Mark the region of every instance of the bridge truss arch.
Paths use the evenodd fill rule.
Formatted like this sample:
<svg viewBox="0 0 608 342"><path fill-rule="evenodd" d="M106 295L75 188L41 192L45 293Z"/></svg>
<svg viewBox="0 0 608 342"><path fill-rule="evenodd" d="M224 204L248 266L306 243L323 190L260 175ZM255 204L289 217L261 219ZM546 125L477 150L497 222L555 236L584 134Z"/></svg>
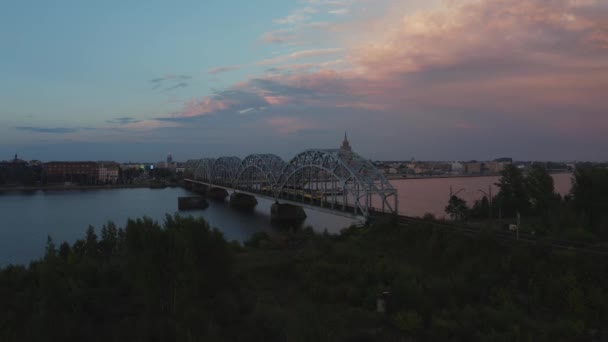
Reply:
<svg viewBox="0 0 608 342"><path fill-rule="evenodd" d="M210 183L218 185L227 186L232 186L233 181L236 177L239 168L241 163L241 159L234 156L228 157L221 157L215 160L212 167L209 179Z"/></svg>
<svg viewBox="0 0 608 342"><path fill-rule="evenodd" d="M193 175L195 180L199 180L208 181L211 179L211 175L213 167L215 160L214 158L205 158L194 162L192 165L193 169Z"/></svg>
<svg viewBox="0 0 608 342"><path fill-rule="evenodd" d="M307 150L295 156L283 170L277 189L278 194L277 198L283 198L284 194L301 195L302 201L319 202L322 207L329 197L329 203L333 208L338 206L345 210L353 210L355 214L359 214L367 217L375 210L388 211L392 213L397 213L397 191L381 172L369 161L355 153L336 149L329 150Z"/></svg>
<svg viewBox="0 0 608 342"><path fill-rule="evenodd" d="M298 154L288 162L273 154L252 154L242 160L237 157L222 157L215 159L209 158L187 162L187 172L196 181L254 194L264 195L278 201L285 200L309 205L313 207L330 208L334 211L343 211L367 217L377 211L397 214L398 198L397 191L386 178L371 162L352 152L336 149L327 150L307 150Z"/></svg>
<svg viewBox="0 0 608 342"><path fill-rule="evenodd" d="M287 164L283 159L276 155L272 154L253 154L248 156L242 161L233 183L235 189L251 191L257 191L277 197L277 185Z"/></svg>

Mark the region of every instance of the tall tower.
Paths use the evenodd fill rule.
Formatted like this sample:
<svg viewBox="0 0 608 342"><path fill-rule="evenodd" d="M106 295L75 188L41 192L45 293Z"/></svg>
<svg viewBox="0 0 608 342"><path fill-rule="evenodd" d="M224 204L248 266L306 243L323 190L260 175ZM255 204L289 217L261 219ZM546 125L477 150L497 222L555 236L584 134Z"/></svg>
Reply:
<svg viewBox="0 0 608 342"><path fill-rule="evenodd" d="M171 167L173 160L172 155L173 154L169 153L166 160L166 168Z"/></svg>
<svg viewBox="0 0 608 342"><path fill-rule="evenodd" d="M345 130L344 139L340 148L340 150L344 151L345 152L352 152L352 149L348 140L347 135Z"/></svg>

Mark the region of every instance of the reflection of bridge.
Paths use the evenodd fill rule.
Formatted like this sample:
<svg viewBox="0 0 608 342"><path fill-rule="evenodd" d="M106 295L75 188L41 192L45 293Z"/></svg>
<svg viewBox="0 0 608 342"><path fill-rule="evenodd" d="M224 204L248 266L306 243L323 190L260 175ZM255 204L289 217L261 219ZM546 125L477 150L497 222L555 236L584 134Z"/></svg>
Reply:
<svg viewBox="0 0 608 342"><path fill-rule="evenodd" d="M397 191L371 162L352 152L335 149L330 150L308 150L298 154L288 162L273 154L252 154L242 160L237 157L222 157L215 159L192 160L188 162L185 173L186 181L192 184L201 184L211 188L221 188L243 194L268 198L282 203L295 204L334 213L368 217L376 212L397 214L398 199Z"/></svg>

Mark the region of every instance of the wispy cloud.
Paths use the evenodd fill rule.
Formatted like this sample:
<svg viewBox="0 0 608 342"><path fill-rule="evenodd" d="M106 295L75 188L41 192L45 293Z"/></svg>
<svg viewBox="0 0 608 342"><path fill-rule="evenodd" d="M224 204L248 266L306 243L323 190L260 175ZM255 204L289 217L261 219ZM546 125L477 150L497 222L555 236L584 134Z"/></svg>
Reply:
<svg viewBox="0 0 608 342"><path fill-rule="evenodd" d="M239 114L245 114L247 113L255 110L256 109L251 107L249 108L248 108L241 110L238 111Z"/></svg>
<svg viewBox="0 0 608 342"><path fill-rule="evenodd" d="M318 49L304 50L295 52L285 55L278 56L270 59L262 60L256 64L263 65L270 65L277 64L299 59L327 55L331 55L340 53L344 50L341 48L326 48L324 49Z"/></svg>
<svg viewBox="0 0 608 342"><path fill-rule="evenodd" d="M184 88L188 86L188 80L192 79L192 76L186 75L174 75L170 74L162 77L154 78L147 81L152 85L152 89L156 89L163 88L163 91L167 91L179 88Z"/></svg>
<svg viewBox="0 0 608 342"><path fill-rule="evenodd" d="M171 122L155 119L151 119L147 120L144 120L128 123L124 125L119 128L120 130L141 131L150 131L165 128L181 127L181 124L175 122Z"/></svg>
<svg viewBox="0 0 608 342"><path fill-rule="evenodd" d="M279 117L272 117L267 119L268 125L275 131L282 135L288 135L300 132L319 128L320 126L315 123L306 120L298 117L292 117L283 116Z"/></svg>
<svg viewBox="0 0 608 342"><path fill-rule="evenodd" d="M339 9L329 10L328 13L334 15L344 15L349 13L349 9L347 8L341 8Z"/></svg>
<svg viewBox="0 0 608 342"><path fill-rule="evenodd" d="M17 126L19 127L15 127L15 129L23 131L27 131L40 133L61 134L67 134L77 132L77 129L73 128L59 127L50 128L46 127L41 127L21 126Z"/></svg>
<svg viewBox="0 0 608 342"><path fill-rule="evenodd" d="M169 87L165 88L164 91L169 91L180 88L184 88L188 87L188 83L184 82L181 82L179 83Z"/></svg>
<svg viewBox="0 0 608 342"><path fill-rule="evenodd" d="M242 68L242 66L225 66L221 67L218 67L210 69L206 72L209 74L214 75L226 72L237 70Z"/></svg>
<svg viewBox="0 0 608 342"><path fill-rule="evenodd" d="M285 17L275 20L275 23L283 25L293 25L301 23L306 21L310 19L312 14L315 14L319 12L315 7L308 6L308 7L299 8L294 11L289 15Z"/></svg>
<svg viewBox="0 0 608 342"><path fill-rule="evenodd" d="M111 120L106 120L106 123L113 124L125 125L127 124L134 123L140 121L131 117L117 117L119 118L109 119Z"/></svg>

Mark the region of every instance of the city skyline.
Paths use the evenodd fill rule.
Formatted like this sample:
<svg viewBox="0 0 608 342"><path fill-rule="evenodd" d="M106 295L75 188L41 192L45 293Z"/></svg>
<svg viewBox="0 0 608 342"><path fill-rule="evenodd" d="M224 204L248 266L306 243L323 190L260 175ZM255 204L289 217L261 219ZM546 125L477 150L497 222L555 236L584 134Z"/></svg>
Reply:
<svg viewBox="0 0 608 342"><path fill-rule="evenodd" d="M52 4L40 1L5 4L0 15L0 39L6 52L0 59L0 155L45 160L159 160L171 152L180 160L227 155L245 156L251 153L274 153L284 158L308 148L337 148L346 129L354 151L373 160L490 160L507 155L517 160L606 160L608 105L603 97L608 91L608 4L592 0L479 0L431 1L311 0L289 1L265 0L261 2L180 2L152 1L140 4L111 1L91 5L67 0Z"/></svg>

